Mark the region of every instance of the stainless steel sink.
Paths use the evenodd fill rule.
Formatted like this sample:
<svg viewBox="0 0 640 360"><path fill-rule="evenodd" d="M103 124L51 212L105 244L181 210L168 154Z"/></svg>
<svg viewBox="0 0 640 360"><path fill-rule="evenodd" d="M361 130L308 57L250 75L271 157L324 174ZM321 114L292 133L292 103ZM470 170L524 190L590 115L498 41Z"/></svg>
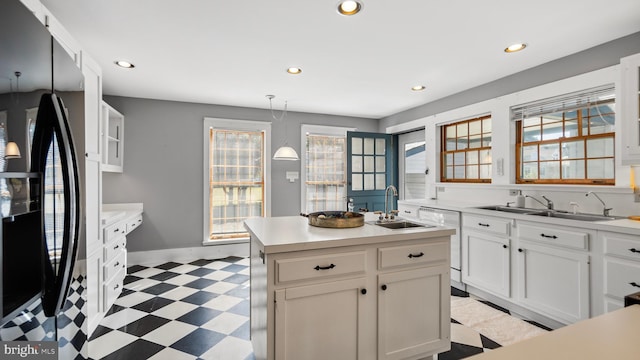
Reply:
<svg viewBox="0 0 640 360"><path fill-rule="evenodd" d="M414 223L409 221L403 220L398 220L400 221L377 222L370 222L371 224L383 227L390 229L402 229L420 227L434 227L430 225L429 225Z"/></svg>
<svg viewBox="0 0 640 360"><path fill-rule="evenodd" d="M531 214L536 216L551 217L558 218L575 220L584 221L606 221L618 219L621 217L599 215L595 214L582 214L578 213L576 214L560 212L552 211L544 211L540 212Z"/></svg>
<svg viewBox="0 0 640 360"><path fill-rule="evenodd" d="M542 211L538 209L524 208L520 208L505 206L495 205L491 205L493 206L489 206L477 207L480 209L490 210L497 211L513 213L524 214L529 214L534 213Z"/></svg>
<svg viewBox="0 0 640 360"><path fill-rule="evenodd" d="M583 221L608 221L622 218L624 217L612 216L607 216L595 214L583 214L579 213L575 214L560 210L533 209L531 208L519 208L497 205L488 206L478 207L478 209L490 210L497 211L544 217L549 217L574 220Z"/></svg>

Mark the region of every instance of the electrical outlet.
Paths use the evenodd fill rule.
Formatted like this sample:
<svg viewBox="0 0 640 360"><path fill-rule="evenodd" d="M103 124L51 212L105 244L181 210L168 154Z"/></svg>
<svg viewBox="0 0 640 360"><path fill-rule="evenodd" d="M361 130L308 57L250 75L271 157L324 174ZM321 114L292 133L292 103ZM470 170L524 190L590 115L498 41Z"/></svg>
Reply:
<svg viewBox="0 0 640 360"><path fill-rule="evenodd" d="M518 195L519 190L515 189L510 189L509 191L509 195L511 196L515 196Z"/></svg>
<svg viewBox="0 0 640 360"><path fill-rule="evenodd" d="M445 187L437 187L437 192L443 192L445 191Z"/></svg>

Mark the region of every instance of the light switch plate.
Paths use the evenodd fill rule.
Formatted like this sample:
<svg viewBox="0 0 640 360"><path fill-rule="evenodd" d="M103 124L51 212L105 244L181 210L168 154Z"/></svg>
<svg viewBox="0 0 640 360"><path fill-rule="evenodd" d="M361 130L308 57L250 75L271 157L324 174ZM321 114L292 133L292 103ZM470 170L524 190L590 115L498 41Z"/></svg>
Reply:
<svg viewBox="0 0 640 360"><path fill-rule="evenodd" d="M287 179L291 182L295 182L295 180L299 179L299 172L295 171L286 171L286 179Z"/></svg>

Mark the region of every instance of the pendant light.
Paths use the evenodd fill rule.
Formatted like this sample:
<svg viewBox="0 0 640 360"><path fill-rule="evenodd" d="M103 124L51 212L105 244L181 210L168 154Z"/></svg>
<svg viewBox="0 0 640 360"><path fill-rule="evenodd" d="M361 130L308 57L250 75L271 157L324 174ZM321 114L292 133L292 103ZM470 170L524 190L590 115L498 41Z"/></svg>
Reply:
<svg viewBox="0 0 640 360"><path fill-rule="evenodd" d="M292 147L287 144L287 138L286 123L284 123L284 127L285 139L284 144L277 149L273 156L273 160L282 160L295 161L300 159L296 151ZM285 119L287 111L287 103L285 100L284 110L279 118L275 116L272 105L272 99L275 98L275 95L265 95L269 100L271 114L273 119L276 121L282 121Z"/></svg>

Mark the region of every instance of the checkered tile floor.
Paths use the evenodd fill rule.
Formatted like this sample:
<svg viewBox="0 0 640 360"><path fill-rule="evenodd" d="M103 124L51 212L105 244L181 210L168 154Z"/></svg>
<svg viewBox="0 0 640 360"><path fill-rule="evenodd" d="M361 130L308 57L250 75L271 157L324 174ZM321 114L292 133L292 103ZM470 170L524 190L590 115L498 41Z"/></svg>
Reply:
<svg viewBox="0 0 640 360"><path fill-rule="evenodd" d="M199 260L186 264L171 262L153 267L135 266L129 267L123 292L90 338L89 355L91 359L126 360L134 359L173 360L189 359L242 360L254 359L249 336L249 259L234 257L218 260ZM452 320L452 350L439 355L439 360L458 360L501 346L475 331ZM469 295L452 288L452 295L463 296Z"/></svg>

